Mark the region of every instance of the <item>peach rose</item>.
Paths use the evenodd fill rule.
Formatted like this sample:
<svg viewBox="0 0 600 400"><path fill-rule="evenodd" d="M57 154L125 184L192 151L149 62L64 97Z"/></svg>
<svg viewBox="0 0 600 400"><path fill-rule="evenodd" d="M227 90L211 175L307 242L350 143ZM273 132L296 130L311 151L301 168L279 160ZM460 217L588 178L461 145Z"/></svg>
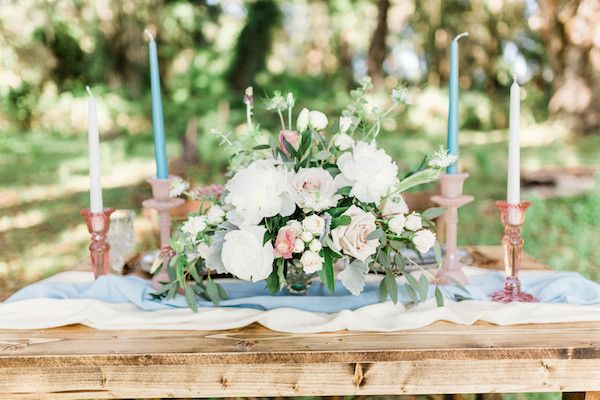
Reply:
<svg viewBox="0 0 600 400"><path fill-rule="evenodd" d="M295 246L296 234L292 227L284 227L279 230L275 243L274 253L276 258L291 259L294 251Z"/></svg>
<svg viewBox="0 0 600 400"><path fill-rule="evenodd" d="M300 141L300 136L299 138L298 132L294 131L286 130L281 130L279 133L279 141L281 150L289 157L290 155L284 144L284 138L296 151L299 147Z"/></svg>

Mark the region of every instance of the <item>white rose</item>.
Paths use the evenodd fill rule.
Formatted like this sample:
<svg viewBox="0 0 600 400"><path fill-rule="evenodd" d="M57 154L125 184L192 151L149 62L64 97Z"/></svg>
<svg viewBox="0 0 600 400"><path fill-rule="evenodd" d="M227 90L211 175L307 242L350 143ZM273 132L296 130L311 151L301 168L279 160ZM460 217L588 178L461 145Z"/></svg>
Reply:
<svg viewBox="0 0 600 400"><path fill-rule="evenodd" d="M339 150L344 151L349 149L353 147L354 143L354 140L348 135L344 133L335 136L334 140L334 144Z"/></svg>
<svg viewBox="0 0 600 400"><path fill-rule="evenodd" d="M207 220L209 224L217 225L218 224L222 222L225 216L225 212L224 211L221 207L217 205L213 205L208 211L206 214Z"/></svg>
<svg viewBox="0 0 600 400"><path fill-rule="evenodd" d="M318 252L317 253L322 249L322 245L320 241L318 239L314 239L310 242L309 247L309 249L314 252Z"/></svg>
<svg viewBox="0 0 600 400"><path fill-rule="evenodd" d="M194 216L189 218L182 226L181 230L191 236L195 237L201 232L205 230L207 226L206 217L202 216Z"/></svg>
<svg viewBox="0 0 600 400"><path fill-rule="evenodd" d="M310 231L303 231L301 235L301 239L305 242L307 242L307 243L313 240L314 236Z"/></svg>
<svg viewBox="0 0 600 400"><path fill-rule="evenodd" d="M207 259L211 253L211 249L210 248L206 243L202 242L197 246L196 250L199 256L203 259Z"/></svg>
<svg viewBox="0 0 600 400"><path fill-rule="evenodd" d="M428 252L435 244L436 239L436 235L432 232L424 229L416 232L412 239L413 243L419 252L423 254Z"/></svg>
<svg viewBox="0 0 600 400"><path fill-rule="evenodd" d="M314 111L310 111L308 116L309 120L309 124L314 130L318 131L322 130L326 128L328 124L328 120L325 114L319 111L313 110Z"/></svg>
<svg viewBox="0 0 600 400"><path fill-rule="evenodd" d="M246 167L238 170L234 176L226 183L225 188L228 192L224 200L232 209L227 216L230 221L237 225L257 225L263 218L277 215L290 216L295 210L295 205L289 194L288 178L285 171L279 170L270 162L266 160L256 160Z"/></svg>
<svg viewBox="0 0 600 400"><path fill-rule="evenodd" d="M300 259L300 263L302 264L303 268L306 273L313 273L318 271L322 269L322 266L324 261L322 257L316 252L308 250L303 253Z"/></svg>
<svg viewBox="0 0 600 400"><path fill-rule="evenodd" d="M330 173L321 168L300 168L294 175L290 177L290 194L298 206L306 212L311 211L321 211L330 208L335 207L341 196L336 194L337 190L334 180Z"/></svg>
<svg viewBox="0 0 600 400"><path fill-rule="evenodd" d="M343 214L351 217L350 225L340 226L332 230L331 233L334 245L345 254L356 258L363 261L376 252L379 245L379 239L367 240L367 236L372 232L376 230L375 216L353 205Z"/></svg>
<svg viewBox="0 0 600 400"><path fill-rule="evenodd" d="M398 194L393 194L384 198L380 205L380 208L382 216L390 216L400 214L409 214L409 209L402 195Z"/></svg>
<svg viewBox="0 0 600 400"><path fill-rule="evenodd" d="M303 230L302 224L299 221L295 220L289 220L286 225L292 229L296 235L297 236L301 235L301 234Z"/></svg>
<svg viewBox="0 0 600 400"><path fill-rule="evenodd" d="M305 243L302 239L298 238L294 240L294 246L293 253L302 253L305 249Z"/></svg>
<svg viewBox="0 0 600 400"><path fill-rule="evenodd" d="M399 214L394 216L388 221L388 226L391 231L399 235L404 231L404 228L407 220L405 216L403 214Z"/></svg>
<svg viewBox="0 0 600 400"><path fill-rule="evenodd" d="M390 191L392 187L397 181L397 176L398 168L389 155L382 150L375 147L375 143L367 143L363 141L357 141L351 152L345 152L338 158L337 165L341 173L335 177L336 186L339 188L347 186L352 186L351 195L355 197L362 202L379 204L383 196Z"/></svg>
<svg viewBox="0 0 600 400"><path fill-rule="evenodd" d="M264 236L266 229L260 226L247 226L237 230L228 232L224 237L224 242L221 254L221 258L224 266L227 271L240 279L255 282L261 280L266 279L272 271L273 267L274 255L273 247L270 241L263 244Z"/></svg>
<svg viewBox="0 0 600 400"><path fill-rule="evenodd" d="M353 122L351 117L341 116L339 122L339 129L341 134L345 134L351 127Z"/></svg>
<svg viewBox="0 0 600 400"><path fill-rule="evenodd" d="M411 213L406 219L405 228L408 230L413 231L417 231L422 228L422 221L420 216L416 213Z"/></svg>
<svg viewBox="0 0 600 400"><path fill-rule="evenodd" d="M308 216L302 221L302 225L305 230L313 234L314 236L319 237L323 234L325 227L325 220L321 217L315 214Z"/></svg>
<svg viewBox="0 0 600 400"><path fill-rule="evenodd" d="M304 132L307 128L309 123L309 111L307 108L303 108L299 114L297 119L296 126L296 130L300 133Z"/></svg>

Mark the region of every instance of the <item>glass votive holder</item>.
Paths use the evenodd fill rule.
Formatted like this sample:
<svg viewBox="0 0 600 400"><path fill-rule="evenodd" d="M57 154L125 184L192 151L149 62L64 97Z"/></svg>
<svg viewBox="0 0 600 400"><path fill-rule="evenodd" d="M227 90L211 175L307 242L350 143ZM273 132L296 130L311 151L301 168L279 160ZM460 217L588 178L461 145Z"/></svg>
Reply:
<svg viewBox="0 0 600 400"><path fill-rule="evenodd" d="M125 209L116 210L110 217L110 227L107 235L107 239L110 245L110 261L111 269L118 274L122 273L126 260L133 250L135 245L135 235L134 226L135 214L134 210Z"/></svg>

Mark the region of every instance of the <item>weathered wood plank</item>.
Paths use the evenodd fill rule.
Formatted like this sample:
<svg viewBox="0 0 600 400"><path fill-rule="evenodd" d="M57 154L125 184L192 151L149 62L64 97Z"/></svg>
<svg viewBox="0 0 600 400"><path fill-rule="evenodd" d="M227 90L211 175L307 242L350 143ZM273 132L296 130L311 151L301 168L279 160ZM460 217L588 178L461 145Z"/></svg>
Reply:
<svg viewBox="0 0 600 400"><path fill-rule="evenodd" d="M257 366L238 364L231 365L215 364L103 365L95 363L85 366L54 365L51 360L19 369L0 367L0 397L68 398L145 397L232 397L240 396L359 395L495 392L534 392L597 389L600 381L600 360L483 360L466 363L461 361L431 360L408 362L381 362L360 364L363 371L361 379L356 379L357 363L274 363Z"/></svg>

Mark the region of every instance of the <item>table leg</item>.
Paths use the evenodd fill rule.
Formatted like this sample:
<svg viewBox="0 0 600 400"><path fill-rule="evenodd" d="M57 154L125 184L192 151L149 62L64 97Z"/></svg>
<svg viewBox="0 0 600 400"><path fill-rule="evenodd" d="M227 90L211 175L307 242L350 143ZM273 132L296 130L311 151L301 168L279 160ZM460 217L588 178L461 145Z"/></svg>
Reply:
<svg viewBox="0 0 600 400"><path fill-rule="evenodd" d="M565 400L600 400L600 392L566 392L562 394L562 399Z"/></svg>

